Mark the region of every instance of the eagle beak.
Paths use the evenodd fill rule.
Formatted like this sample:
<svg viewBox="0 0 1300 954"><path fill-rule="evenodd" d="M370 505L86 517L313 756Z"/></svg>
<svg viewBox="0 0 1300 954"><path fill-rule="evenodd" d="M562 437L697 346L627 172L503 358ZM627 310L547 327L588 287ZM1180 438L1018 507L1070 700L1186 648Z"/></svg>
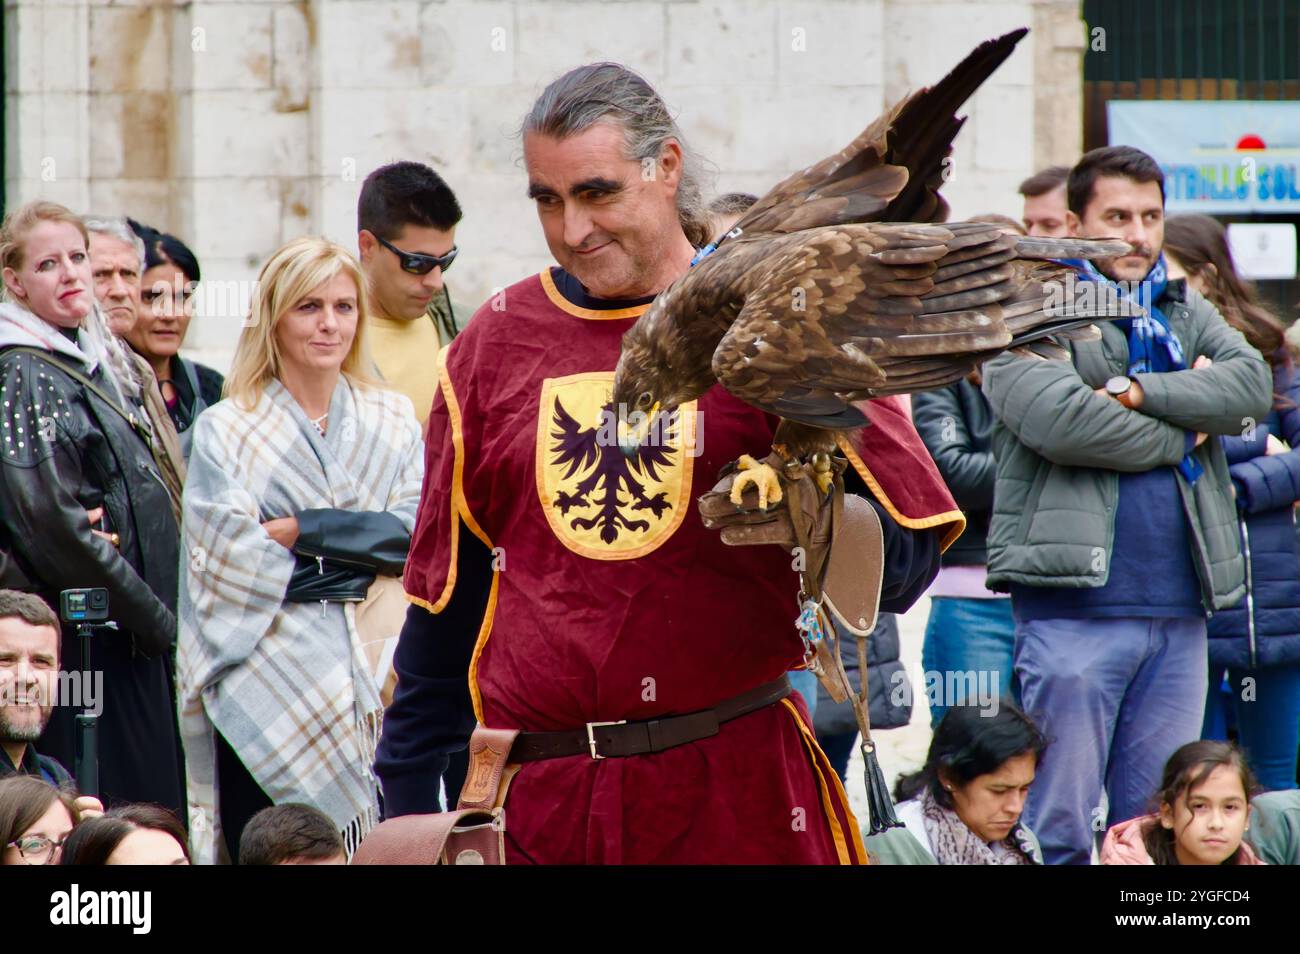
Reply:
<svg viewBox="0 0 1300 954"><path fill-rule="evenodd" d="M655 402L648 413L637 413L635 426L631 424L625 419L619 419L617 426L617 436L620 449L625 456L630 458L636 455L641 447L645 444L652 431L654 423L661 406L660 402Z"/></svg>

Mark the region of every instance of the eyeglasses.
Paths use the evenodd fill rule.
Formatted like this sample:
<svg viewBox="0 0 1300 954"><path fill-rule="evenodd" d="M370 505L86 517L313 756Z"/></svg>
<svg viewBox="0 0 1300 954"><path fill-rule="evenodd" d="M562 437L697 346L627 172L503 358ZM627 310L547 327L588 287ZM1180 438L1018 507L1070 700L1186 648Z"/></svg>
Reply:
<svg viewBox="0 0 1300 954"><path fill-rule="evenodd" d="M55 851L62 848L67 839L66 835L56 842L44 836L37 835L18 839L10 843L5 847L15 847L28 865L45 865L49 863Z"/></svg>
<svg viewBox="0 0 1300 954"><path fill-rule="evenodd" d="M440 267L444 272L448 270L458 254L458 248L454 245L445 255L437 256L406 252L396 247L389 242L376 235L377 241L399 257L401 268L410 274L426 275L436 267Z"/></svg>

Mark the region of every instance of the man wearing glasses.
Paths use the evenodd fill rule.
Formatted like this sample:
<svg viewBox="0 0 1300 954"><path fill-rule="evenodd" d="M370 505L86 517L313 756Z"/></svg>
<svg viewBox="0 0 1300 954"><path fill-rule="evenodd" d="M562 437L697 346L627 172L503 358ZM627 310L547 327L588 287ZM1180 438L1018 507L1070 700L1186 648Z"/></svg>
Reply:
<svg viewBox="0 0 1300 954"><path fill-rule="evenodd" d="M454 232L463 214L453 192L436 172L421 163L402 161L378 168L364 180L358 204L358 244L362 266L370 281L372 307L371 322L367 331L372 356L386 384L411 399L422 426L428 417L437 384L437 352L454 338L459 328L443 276L457 255Z"/></svg>

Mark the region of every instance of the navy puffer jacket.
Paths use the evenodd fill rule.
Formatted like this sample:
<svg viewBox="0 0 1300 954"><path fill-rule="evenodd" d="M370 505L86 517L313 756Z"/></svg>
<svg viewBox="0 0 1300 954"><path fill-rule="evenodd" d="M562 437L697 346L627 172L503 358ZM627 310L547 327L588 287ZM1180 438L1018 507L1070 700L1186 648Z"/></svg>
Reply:
<svg viewBox="0 0 1300 954"><path fill-rule="evenodd" d="M911 699L897 690L906 680L906 672L900 659L901 645L896 614L881 612L867 642L868 688L868 714L872 730L897 728L908 724L911 716ZM814 730L820 736L845 733L858 730L851 702L835 703L819 680L817 705L814 714ZM856 692L861 686L856 641L848 637L842 646L842 660L848 677Z"/></svg>
<svg viewBox="0 0 1300 954"><path fill-rule="evenodd" d="M1300 662L1300 556L1297 552L1295 503L1300 500L1300 371L1289 365L1274 370L1274 389L1281 399L1265 420L1245 437L1221 437L1237 499L1243 553L1247 560L1247 595L1234 607L1216 612L1208 622L1210 664L1214 672L1226 667L1255 668ZM1293 448L1284 454L1266 455L1267 437L1271 433Z"/></svg>

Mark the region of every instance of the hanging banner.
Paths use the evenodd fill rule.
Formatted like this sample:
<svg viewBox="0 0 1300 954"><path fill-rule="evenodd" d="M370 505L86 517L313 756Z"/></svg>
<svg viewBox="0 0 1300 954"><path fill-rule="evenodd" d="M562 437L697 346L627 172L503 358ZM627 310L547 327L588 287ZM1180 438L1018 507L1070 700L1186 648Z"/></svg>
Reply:
<svg viewBox="0 0 1300 954"><path fill-rule="evenodd" d="M1160 163L1165 175L1166 204L1168 212L1233 213L1291 213L1300 211L1300 103L1285 101L1111 101L1107 104L1110 145L1130 145L1148 153Z"/></svg>
<svg viewBox="0 0 1300 954"><path fill-rule="evenodd" d="M1233 261L1241 277L1253 280L1291 280L1297 278L1297 231L1294 223L1235 223L1227 225L1227 237Z"/></svg>

